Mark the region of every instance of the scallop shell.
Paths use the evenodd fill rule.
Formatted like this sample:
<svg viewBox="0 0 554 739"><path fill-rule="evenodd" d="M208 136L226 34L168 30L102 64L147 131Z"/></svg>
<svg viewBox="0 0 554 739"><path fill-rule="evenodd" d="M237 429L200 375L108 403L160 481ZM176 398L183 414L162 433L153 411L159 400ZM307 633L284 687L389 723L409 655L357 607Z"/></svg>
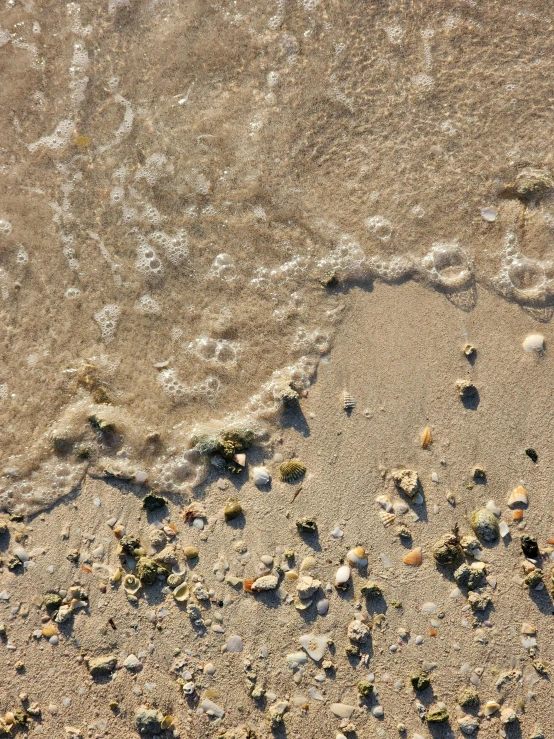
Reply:
<svg viewBox="0 0 554 739"><path fill-rule="evenodd" d="M345 565L339 567L336 573L335 578L335 586L338 588L345 588L351 576L351 570L349 566Z"/></svg>
<svg viewBox="0 0 554 739"><path fill-rule="evenodd" d="M368 561L365 549L359 546L352 549L347 553L346 557L349 564L363 567L367 565Z"/></svg>
<svg viewBox="0 0 554 739"><path fill-rule="evenodd" d="M176 601L180 602L184 602L188 600L190 595L190 589L187 583L185 582L177 586L173 591L173 596Z"/></svg>
<svg viewBox="0 0 554 739"><path fill-rule="evenodd" d="M430 428L426 427L422 433L420 437L421 443L421 448L425 448L429 447L432 443L432 436Z"/></svg>
<svg viewBox="0 0 554 739"><path fill-rule="evenodd" d="M123 586L127 594L134 595L139 591L141 587L141 583L139 579L133 575L127 574L123 580Z"/></svg>
<svg viewBox="0 0 554 739"><path fill-rule="evenodd" d="M307 468L305 466L299 459L293 459L283 462L280 466L280 480L283 482L293 482L301 478L305 473Z"/></svg>
<svg viewBox="0 0 554 739"><path fill-rule="evenodd" d="M513 490L509 497L508 502L508 506L512 507L519 504L528 505L528 496L526 491L523 486L519 486Z"/></svg>
<svg viewBox="0 0 554 739"><path fill-rule="evenodd" d="M405 555L403 559L403 563L410 566L419 566L422 562L422 551L421 547L416 547Z"/></svg>
<svg viewBox="0 0 554 739"><path fill-rule="evenodd" d="M352 396L346 391L344 391L343 396L343 408L345 411L349 411L353 410L356 406L356 402L353 396Z"/></svg>
<svg viewBox="0 0 554 739"><path fill-rule="evenodd" d="M385 527L389 527L394 521L396 517L393 513L391 513L384 511L380 511L379 513L379 517Z"/></svg>

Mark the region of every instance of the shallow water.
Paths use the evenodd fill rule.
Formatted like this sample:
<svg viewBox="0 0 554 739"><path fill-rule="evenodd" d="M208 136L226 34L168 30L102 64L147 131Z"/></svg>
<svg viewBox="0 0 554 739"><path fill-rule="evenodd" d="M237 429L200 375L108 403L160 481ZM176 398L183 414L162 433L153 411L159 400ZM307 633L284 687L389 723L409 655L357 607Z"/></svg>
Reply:
<svg viewBox="0 0 554 739"><path fill-rule="evenodd" d="M551 168L552 10L542 2L487 4L454 1L423 3L316 0L260 2L143 2L67 3L6 0L0 13L0 97L0 222L3 367L0 379L2 466L0 504L13 511L38 510L72 489L89 465L131 476L145 469L154 485L181 490L202 477L202 464L185 453L193 426L215 419L246 420L260 430L276 416L289 381L300 394L306 390L349 305L349 285L414 278L443 291L462 311L473 309L477 281L522 304L537 320L550 320L554 287L551 248L554 225L554 200L549 194L526 201L506 194L524 167ZM106 445L87 419L93 414L115 424L118 439Z"/></svg>

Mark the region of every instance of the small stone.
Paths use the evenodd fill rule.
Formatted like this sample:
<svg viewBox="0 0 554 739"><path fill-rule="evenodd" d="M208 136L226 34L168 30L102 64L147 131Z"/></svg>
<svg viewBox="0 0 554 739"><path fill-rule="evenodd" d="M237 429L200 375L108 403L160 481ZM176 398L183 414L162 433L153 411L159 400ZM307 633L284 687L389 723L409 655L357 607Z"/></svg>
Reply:
<svg viewBox="0 0 554 739"><path fill-rule="evenodd" d="M142 734L160 734L162 731L162 724L164 717L160 710L150 709L145 706L140 706L136 711L135 715L137 730Z"/></svg>
<svg viewBox="0 0 554 739"><path fill-rule="evenodd" d="M382 590L376 582L372 581L368 581L368 582L364 584L361 588L361 594L366 597L378 597L382 596Z"/></svg>
<svg viewBox="0 0 554 739"><path fill-rule="evenodd" d="M479 704L479 694L474 688L468 687L461 691L457 698L458 703L460 706L465 708L470 707L477 707Z"/></svg>
<svg viewBox="0 0 554 739"><path fill-rule="evenodd" d="M88 661L88 667L90 674L94 677L102 676L110 674L114 671L117 663L117 658L114 656L103 656L99 657L93 658Z"/></svg>
<svg viewBox="0 0 554 739"><path fill-rule="evenodd" d="M136 670L142 664L135 654L130 654L123 662L123 666L130 671Z"/></svg>
<svg viewBox="0 0 554 739"><path fill-rule="evenodd" d="M543 572L538 568L534 568L528 573L524 579L524 583L530 588L533 589L543 582Z"/></svg>
<svg viewBox="0 0 554 739"><path fill-rule="evenodd" d="M147 557L140 557L137 562L135 573L139 580L144 584L154 584L157 580L158 574L167 574L167 571L163 568L155 561Z"/></svg>
<svg viewBox="0 0 554 739"><path fill-rule="evenodd" d="M539 550L536 538L532 536L527 534L523 534L520 540L522 551L525 556L531 559L537 559L539 556Z"/></svg>
<svg viewBox="0 0 554 739"><path fill-rule="evenodd" d="M471 567L464 563L454 571L454 578L458 586L467 588L469 590L473 590L477 588L482 578L482 572L479 571Z"/></svg>
<svg viewBox="0 0 554 739"><path fill-rule="evenodd" d="M257 591L268 591L276 589L279 581L277 576L270 574L257 578L252 585L252 590Z"/></svg>
<svg viewBox="0 0 554 739"><path fill-rule="evenodd" d="M517 715L514 709L510 707L503 707L500 713L500 719L503 724L513 723L518 721Z"/></svg>
<svg viewBox="0 0 554 739"><path fill-rule="evenodd" d="M410 681L414 690L419 692L424 690L430 686L430 680L429 676L427 672L423 670L419 670L410 675Z"/></svg>
<svg viewBox="0 0 554 739"><path fill-rule="evenodd" d="M463 401L470 401L478 396L478 391L475 385L468 381L463 379L459 379L456 383L457 388L459 397Z"/></svg>
<svg viewBox="0 0 554 739"><path fill-rule="evenodd" d="M408 469L394 469L391 474L393 481L398 489L400 489L407 497L412 498L416 497L421 490L421 485L417 471Z"/></svg>
<svg viewBox="0 0 554 739"><path fill-rule="evenodd" d="M302 575L297 579L296 589L298 597L304 600L308 599L317 592L321 586L321 582L319 580L315 579L308 575Z"/></svg>
<svg viewBox="0 0 554 739"><path fill-rule="evenodd" d="M167 500L161 496L157 495L153 493L148 493L143 500L142 507L148 511L152 511L160 509L167 506Z"/></svg>
<svg viewBox="0 0 554 739"><path fill-rule="evenodd" d="M243 512L242 507L237 498L233 498L228 500L225 506L224 511L224 516L226 521L230 521L235 519L240 516Z"/></svg>
<svg viewBox="0 0 554 739"><path fill-rule="evenodd" d="M45 608L49 611L58 609L61 605L63 600L59 594L55 593L47 593L44 598L43 603Z"/></svg>
<svg viewBox="0 0 554 739"><path fill-rule="evenodd" d="M371 632L369 627L361 621L352 620L348 626L347 633L349 639L356 644L364 643L369 640Z"/></svg>
<svg viewBox="0 0 554 739"><path fill-rule="evenodd" d="M199 554L198 548L192 545L187 546L183 547L183 553L187 560L192 560L198 558Z"/></svg>
<svg viewBox="0 0 554 739"><path fill-rule="evenodd" d="M478 718L474 716L470 715L463 715L458 718L458 726L461 732L466 735L471 735L475 733L479 728L480 722Z"/></svg>
<svg viewBox="0 0 554 739"><path fill-rule="evenodd" d="M438 705L432 707L427 711L426 715L426 719L428 723L440 723L447 722L449 718L448 712L445 707Z"/></svg>
<svg viewBox="0 0 554 739"><path fill-rule="evenodd" d="M72 607L68 604L60 606L60 607L56 615L55 620L58 623L63 623L67 621L72 617L73 613Z"/></svg>
<svg viewBox="0 0 554 739"><path fill-rule="evenodd" d="M357 684L358 693L364 697L368 697L373 693L374 687L373 683L372 683L367 680L362 680Z"/></svg>
<svg viewBox="0 0 554 739"><path fill-rule="evenodd" d="M299 532L304 533L317 533L317 523L313 518L309 517L304 517L296 521L296 526Z"/></svg>

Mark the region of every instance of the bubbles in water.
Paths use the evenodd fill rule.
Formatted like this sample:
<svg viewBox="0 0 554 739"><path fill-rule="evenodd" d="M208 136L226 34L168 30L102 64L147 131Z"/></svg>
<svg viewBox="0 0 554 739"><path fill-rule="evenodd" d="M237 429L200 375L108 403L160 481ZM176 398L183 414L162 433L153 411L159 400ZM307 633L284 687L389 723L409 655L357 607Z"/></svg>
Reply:
<svg viewBox="0 0 554 739"><path fill-rule="evenodd" d="M419 91L424 92L430 91L434 85L434 77L424 73L420 73L411 77L411 83L414 88Z"/></svg>
<svg viewBox="0 0 554 739"><path fill-rule="evenodd" d="M102 334L102 339L107 342L111 340L115 332L120 315L120 309L118 305L114 304L108 304L95 314L94 318L100 327Z"/></svg>
<svg viewBox="0 0 554 739"><path fill-rule="evenodd" d="M451 242L438 242L433 244L431 250L423 259L423 266L427 274L435 283L448 288L459 288L468 284L473 279L473 273L466 253L459 245L457 241Z"/></svg>
<svg viewBox="0 0 554 739"><path fill-rule="evenodd" d="M180 229L175 233L173 237L169 237L164 231L155 231L148 236L149 240L162 247L168 260L175 265L179 265L185 260L189 253L187 245L188 241L187 233L184 229Z"/></svg>
<svg viewBox="0 0 554 739"><path fill-rule="evenodd" d="M161 308L158 302L154 298L147 294L145 294L138 299L135 304L135 309L136 311L145 315L157 315L161 313Z"/></svg>
<svg viewBox="0 0 554 739"><path fill-rule="evenodd" d="M12 225L8 220L4 219L0 219L0 236L8 236L11 234L12 230Z"/></svg>
<svg viewBox="0 0 554 739"><path fill-rule="evenodd" d="M18 251L16 257L16 263L20 265L24 265L28 263L29 259L29 255L22 245L18 245Z"/></svg>
<svg viewBox="0 0 554 739"><path fill-rule="evenodd" d="M237 277L236 269L231 255L226 253L222 253L217 255L212 264L209 274L212 277L222 279L226 281L234 281Z"/></svg>
<svg viewBox="0 0 554 739"><path fill-rule="evenodd" d="M222 339L216 339L205 336L201 336L188 344L187 350L195 355L199 358L205 361L209 361L229 366L236 363L240 353L240 347L238 343Z"/></svg>
<svg viewBox="0 0 554 739"><path fill-rule="evenodd" d="M163 274L163 265L156 251L152 246L148 245L143 237L139 237L139 244L137 247L137 256L136 267L139 272L149 279L158 278Z"/></svg>
<svg viewBox="0 0 554 739"><path fill-rule="evenodd" d="M381 216L377 215L366 219L365 224L369 231L375 235L378 238L382 240L386 240L390 239L392 232L392 222Z"/></svg>

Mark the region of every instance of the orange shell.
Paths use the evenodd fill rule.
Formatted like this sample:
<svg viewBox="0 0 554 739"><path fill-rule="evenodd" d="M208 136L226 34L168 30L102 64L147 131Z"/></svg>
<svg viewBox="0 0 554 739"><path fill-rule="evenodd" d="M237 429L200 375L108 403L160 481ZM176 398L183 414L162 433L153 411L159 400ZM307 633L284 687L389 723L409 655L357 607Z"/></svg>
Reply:
<svg viewBox="0 0 554 739"><path fill-rule="evenodd" d="M425 448L429 447L432 443L432 436L430 428L426 427L422 433L420 437L421 443L421 448Z"/></svg>
<svg viewBox="0 0 554 739"><path fill-rule="evenodd" d="M523 510L519 509L513 511L513 520L515 521L519 521L523 519Z"/></svg>
<svg viewBox="0 0 554 739"><path fill-rule="evenodd" d="M414 566L419 566L422 562L422 551L421 547L416 547L405 555L403 559L403 563L407 565Z"/></svg>
<svg viewBox="0 0 554 739"><path fill-rule="evenodd" d="M254 592L252 588L252 586L254 582L254 578L246 578L243 583L243 587L246 592L252 593Z"/></svg>

